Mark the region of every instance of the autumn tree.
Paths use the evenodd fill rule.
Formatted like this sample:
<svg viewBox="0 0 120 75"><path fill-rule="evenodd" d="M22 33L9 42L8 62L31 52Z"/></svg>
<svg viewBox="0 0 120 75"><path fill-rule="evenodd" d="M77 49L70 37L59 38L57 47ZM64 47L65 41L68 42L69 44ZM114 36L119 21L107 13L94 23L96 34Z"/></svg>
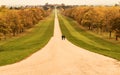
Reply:
<svg viewBox="0 0 120 75"><path fill-rule="evenodd" d="M111 24L112 28L116 33L116 39L117 41L119 36L120 38L120 16L118 16L112 19L111 20Z"/></svg>
<svg viewBox="0 0 120 75"><path fill-rule="evenodd" d="M101 34L101 36L104 32L109 33L109 38L111 38L112 34L112 33L116 33L116 39L118 38L119 28L118 30L119 26L118 28L119 22L120 8L118 7L112 6L106 7L108 6L82 6L78 7L74 7L66 9L62 12L64 15L74 19L75 20L82 26L84 26L84 27L89 29L90 30L94 31Z"/></svg>
<svg viewBox="0 0 120 75"><path fill-rule="evenodd" d="M23 7L22 9L22 7L18 9L10 9L4 6L1 6L0 9L0 38L5 37L5 39L7 35L11 35L12 34L14 36L19 34L25 31L25 30L30 28L37 24L37 23L45 17L49 15L51 11L49 8L49 10L45 10L40 7Z"/></svg>

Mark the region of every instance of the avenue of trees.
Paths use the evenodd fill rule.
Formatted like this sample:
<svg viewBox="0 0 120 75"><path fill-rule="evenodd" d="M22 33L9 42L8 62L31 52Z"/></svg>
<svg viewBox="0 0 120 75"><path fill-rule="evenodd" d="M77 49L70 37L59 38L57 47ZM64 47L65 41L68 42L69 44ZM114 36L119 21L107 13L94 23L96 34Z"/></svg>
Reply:
<svg viewBox="0 0 120 75"><path fill-rule="evenodd" d="M12 8L8 8L4 6L1 6L0 9L0 40L2 39L6 39L8 37L15 36L23 32L27 29L32 27L45 17L48 16L51 11L50 9L46 10L45 10L41 7L28 7L14 8L10 7Z"/></svg>
<svg viewBox="0 0 120 75"><path fill-rule="evenodd" d="M97 32L97 33L102 35L104 33L109 33L109 38L111 38L112 33L113 33L117 41L120 36L120 7L118 6L81 6L79 7L74 7L66 9L62 9L62 12L64 15L74 19L75 20L82 26L87 29L92 31Z"/></svg>

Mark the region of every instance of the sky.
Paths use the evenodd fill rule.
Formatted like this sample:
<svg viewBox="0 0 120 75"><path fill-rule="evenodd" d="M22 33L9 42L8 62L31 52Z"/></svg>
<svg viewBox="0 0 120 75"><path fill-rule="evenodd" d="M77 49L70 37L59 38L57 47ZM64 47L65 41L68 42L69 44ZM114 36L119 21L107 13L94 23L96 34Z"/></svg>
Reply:
<svg viewBox="0 0 120 75"><path fill-rule="evenodd" d="M66 5L111 5L118 4L120 1L120 0L0 0L0 5L44 5L45 3L54 4L60 4L64 3Z"/></svg>

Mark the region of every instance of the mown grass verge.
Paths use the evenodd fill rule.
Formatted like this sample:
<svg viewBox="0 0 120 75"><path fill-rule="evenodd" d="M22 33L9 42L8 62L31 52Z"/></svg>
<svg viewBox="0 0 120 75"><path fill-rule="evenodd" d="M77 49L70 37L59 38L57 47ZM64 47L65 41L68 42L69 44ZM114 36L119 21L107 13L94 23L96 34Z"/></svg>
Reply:
<svg viewBox="0 0 120 75"><path fill-rule="evenodd" d="M70 18L63 16L60 14L58 16L60 24L61 30L62 30L62 34L64 34L69 41L78 46L88 50L94 52L110 57L115 59L120 60L120 45L115 44L100 38L91 34L80 28L78 24L76 23L78 22L76 22Z"/></svg>
<svg viewBox="0 0 120 75"><path fill-rule="evenodd" d="M10 64L21 61L22 60L29 56L35 52L39 50L47 44L50 39L53 35L54 25L54 13L45 19L41 21L36 25L35 26L31 31L23 36L10 39L6 40L0 42L0 66Z"/></svg>

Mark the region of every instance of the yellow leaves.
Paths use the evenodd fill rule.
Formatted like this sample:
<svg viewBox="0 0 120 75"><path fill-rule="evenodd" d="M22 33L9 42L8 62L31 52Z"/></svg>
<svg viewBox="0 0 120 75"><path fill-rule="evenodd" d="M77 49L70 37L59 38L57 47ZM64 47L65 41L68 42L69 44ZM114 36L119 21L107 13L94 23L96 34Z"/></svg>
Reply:
<svg viewBox="0 0 120 75"><path fill-rule="evenodd" d="M28 8L30 7L25 8L21 8L16 10L17 9L9 9L5 7L0 7L0 10L3 10L1 11L0 12L0 33L5 35L1 35L4 36L9 33L9 34L13 34L15 37L15 35L20 33L24 31L26 29L31 27L37 23L40 22L38 21L42 19L46 16L46 12L41 8L37 7L32 7ZM6 11L3 11L4 9Z"/></svg>
<svg viewBox="0 0 120 75"><path fill-rule="evenodd" d="M110 6L112 7L108 6L79 6L81 7L76 7L70 8L64 11L64 13L65 15L74 19L81 25L82 25L94 31L95 30L101 31L102 33L102 31L106 32L110 32L110 36L111 34L111 32L117 30L115 29L119 30L120 33L120 27L119 29L120 25L120 7ZM99 30L100 29L102 30Z"/></svg>

